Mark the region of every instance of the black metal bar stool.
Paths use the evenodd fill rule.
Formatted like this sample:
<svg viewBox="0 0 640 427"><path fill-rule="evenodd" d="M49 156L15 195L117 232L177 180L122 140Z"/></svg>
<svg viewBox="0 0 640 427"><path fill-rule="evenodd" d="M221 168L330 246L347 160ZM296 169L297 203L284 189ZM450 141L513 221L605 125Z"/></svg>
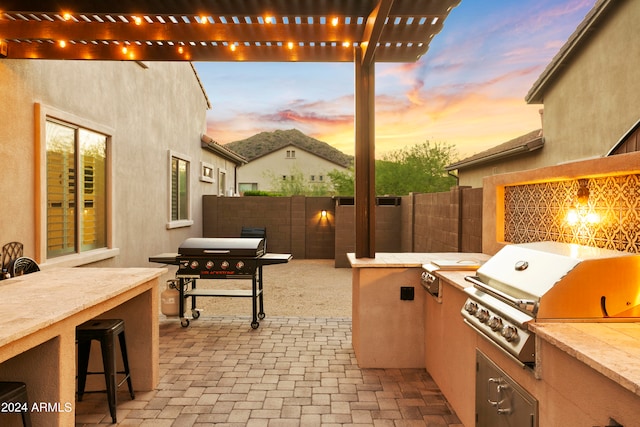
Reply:
<svg viewBox="0 0 640 427"><path fill-rule="evenodd" d="M15 406L7 406L7 410L10 412L20 412L21 414L23 425L25 427L31 427L31 422L29 413L30 407L29 409L26 384L21 382L0 382L0 402L4 405L17 405Z"/></svg>
<svg viewBox="0 0 640 427"><path fill-rule="evenodd" d="M104 373L110 414L114 423L116 423L117 390L126 380L131 398L135 399L129 368L126 347L124 325L124 321L120 319L94 319L84 323L76 328L76 337L78 345L78 401L82 400L85 389L87 375ZM88 367L91 344L92 339L99 341L101 346L104 372L88 372ZM116 364L116 345L115 341L116 335L119 339L122 356L124 371L117 371ZM124 378L117 383L117 374L124 374Z"/></svg>

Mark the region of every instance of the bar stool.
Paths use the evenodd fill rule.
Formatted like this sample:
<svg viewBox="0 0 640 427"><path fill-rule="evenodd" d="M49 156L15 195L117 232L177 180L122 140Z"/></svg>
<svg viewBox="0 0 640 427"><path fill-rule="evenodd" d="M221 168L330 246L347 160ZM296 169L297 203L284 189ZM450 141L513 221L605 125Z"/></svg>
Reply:
<svg viewBox="0 0 640 427"><path fill-rule="evenodd" d="M129 368L126 347L124 327L124 321L120 319L94 319L84 323L76 328L76 337L78 345L78 401L82 400L85 389L87 375L96 374L104 374L110 414L114 423L116 423L117 388L127 381L131 399L135 399ZM101 346L104 372L88 372L88 364L92 339L99 341ZM119 339L124 371L117 371L116 364L116 345L115 341L116 335ZM116 374L124 374L124 378L118 383Z"/></svg>
<svg viewBox="0 0 640 427"><path fill-rule="evenodd" d="M31 421L30 419L26 384L22 382L0 382L0 401L3 404L19 404L20 411L24 427L31 427ZM13 413L15 408L9 408Z"/></svg>

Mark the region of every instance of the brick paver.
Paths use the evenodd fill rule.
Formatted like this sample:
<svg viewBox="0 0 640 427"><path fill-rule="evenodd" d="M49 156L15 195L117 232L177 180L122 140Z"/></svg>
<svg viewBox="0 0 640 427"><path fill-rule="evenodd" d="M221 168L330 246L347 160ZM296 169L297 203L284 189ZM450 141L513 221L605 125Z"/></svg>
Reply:
<svg viewBox="0 0 640 427"><path fill-rule="evenodd" d="M256 330L250 329L248 316L218 316L197 319L187 328L182 328L177 320L160 321L160 382L156 391L136 394L136 400L130 401L125 386L119 394L118 415L119 426L254 426L258 427L337 426L450 426L463 427L427 372L422 369L359 369L351 344L351 318L265 318ZM88 394L76 407L76 426L103 426L111 423L105 394Z"/></svg>

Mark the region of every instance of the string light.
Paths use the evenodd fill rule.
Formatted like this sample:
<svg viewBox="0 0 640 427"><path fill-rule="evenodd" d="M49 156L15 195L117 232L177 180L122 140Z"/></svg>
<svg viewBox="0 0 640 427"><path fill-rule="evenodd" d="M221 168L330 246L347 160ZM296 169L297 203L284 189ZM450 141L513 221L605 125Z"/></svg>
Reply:
<svg viewBox="0 0 640 427"><path fill-rule="evenodd" d="M65 48L66 46L67 45L65 40L60 40L58 43L61 48Z"/></svg>

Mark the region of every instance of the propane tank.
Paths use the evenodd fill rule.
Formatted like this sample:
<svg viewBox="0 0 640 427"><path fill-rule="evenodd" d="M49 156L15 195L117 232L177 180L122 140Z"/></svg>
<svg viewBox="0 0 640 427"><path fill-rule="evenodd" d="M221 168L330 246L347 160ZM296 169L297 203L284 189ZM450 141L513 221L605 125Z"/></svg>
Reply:
<svg viewBox="0 0 640 427"><path fill-rule="evenodd" d="M179 312L179 292L177 286L176 280L167 280L167 287L161 294L161 310L164 315L169 316L178 316Z"/></svg>

